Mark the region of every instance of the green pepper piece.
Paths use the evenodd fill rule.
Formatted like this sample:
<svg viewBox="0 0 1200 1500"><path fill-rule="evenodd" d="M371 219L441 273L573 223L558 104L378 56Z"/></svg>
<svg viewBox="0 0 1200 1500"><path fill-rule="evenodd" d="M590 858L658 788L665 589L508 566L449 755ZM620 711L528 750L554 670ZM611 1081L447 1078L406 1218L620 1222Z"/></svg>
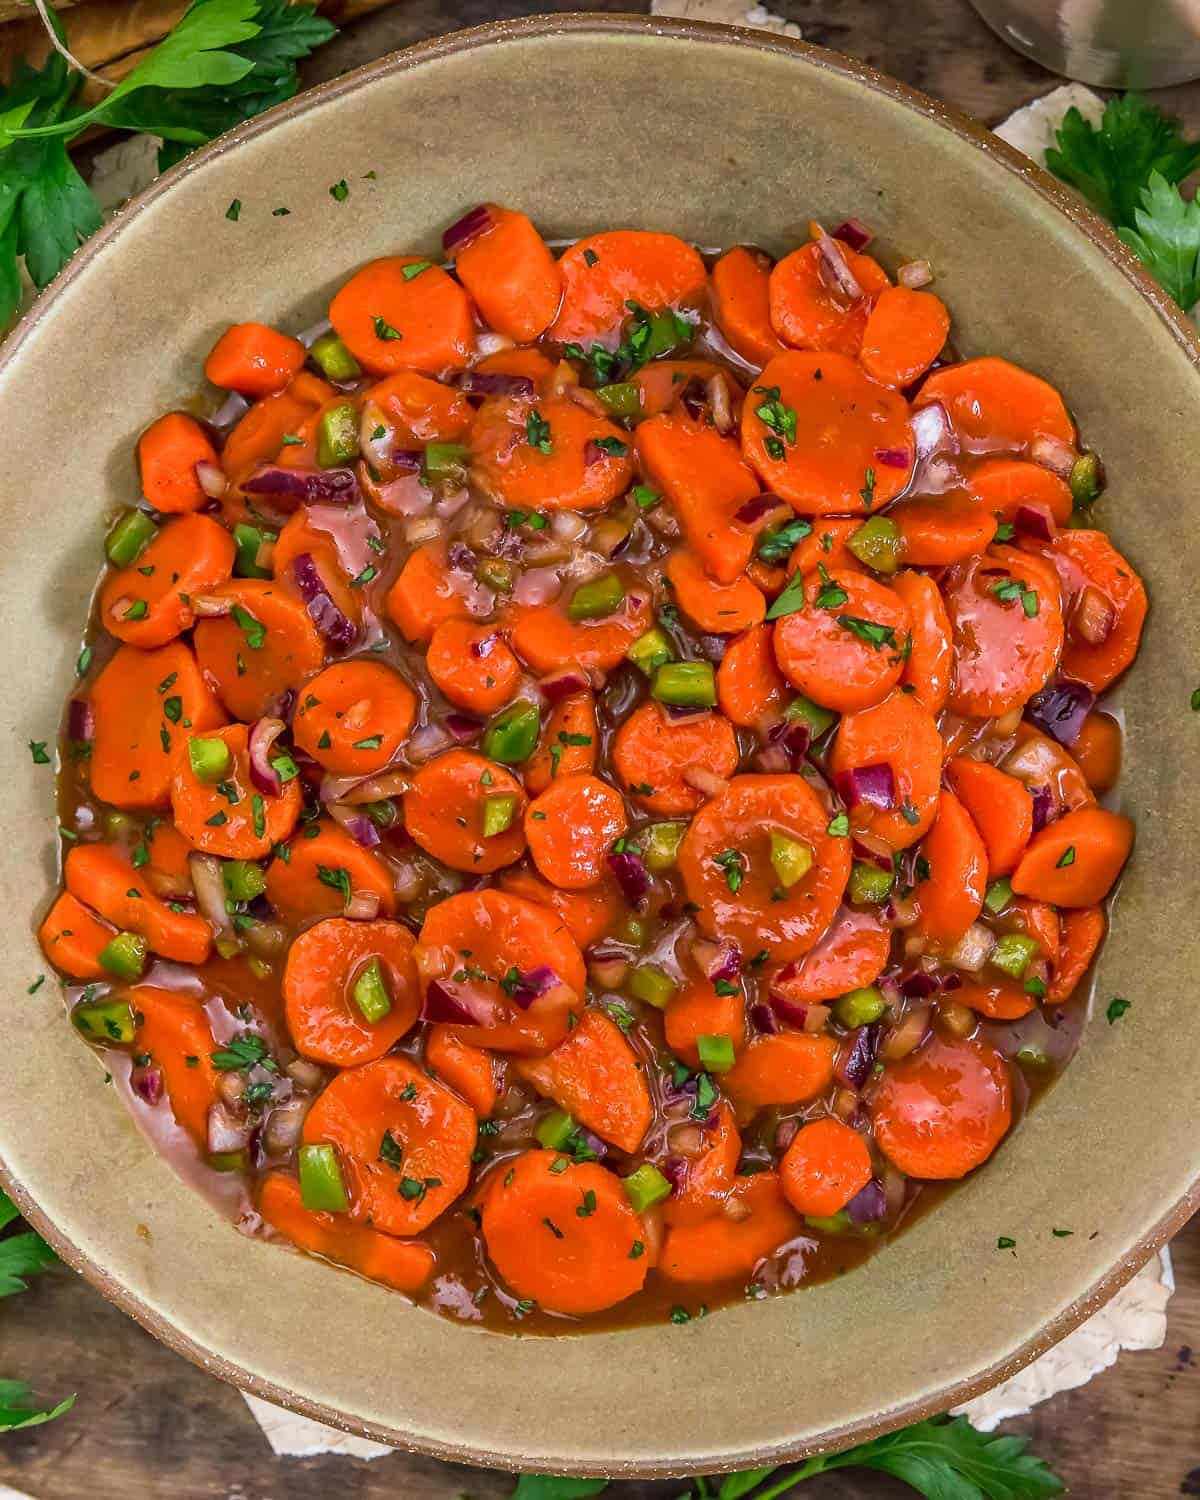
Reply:
<svg viewBox="0 0 1200 1500"><path fill-rule="evenodd" d="M105 552L109 561L119 567L129 567L158 533L158 526L146 512L132 507L122 512L107 534L105 542Z"/></svg>
<svg viewBox="0 0 1200 1500"><path fill-rule="evenodd" d="M671 641L661 629L653 627L637 639L626 652L626 658L648 676L652 676L658 667L670 662L675 654Z"/></svg>
<svg viewBox="0 0 1200 1500"><path fill-rule="evenodd" d="M642 405L640 387L634 382L621 382L598 387L594 393L604 406L610 417L634 420L642 415Z"/></svg>
<svg viewBox="0 0 1200 1500"><path fill-rule="evenodd" d="M207 1163L210 1168L218 1172L225 1173L240 1171L247 1169L249 1164L248 1150L244 1149L217 1153L209 1153L207 1157Z"/></svg>
<svg viewBox="0 0 1200 1500"><path fill-rule="evenodd" d="M146 938L132 932L119 932L97 955L99 964L116 978L127 981L133 981L141 978L144 970L148 947Z"/></svg>
<svg viewBox="0 0 1200 1500"><path fill-rule="evenodd" d="M336 1149L330 1142L300 1146L298 1154L299 1174L303 1206L311 1210L336 1213L348 1212L349 1199L337 1156Z"/></svg>
<svg viewBox="0 0 1200 1500"><path fill-rule="evenodd" d="M687 822L664 822L651 825L642 832L639 840L641 856L646 866L652 871L661 872L674 867L679 846L688 828Z"/></svg>
<svg viewBox="0 0 1200 1500"><path fill-rule="evenodd" d="M476 581L498 593L511 593L515 583L515 571L512 564L501 558L484 557L480 559L475 572Z"/></svg>
<svg viewBox="0 0 1200 1500"><path fill-rule="evenodd" d="M698 1035L697 1040L697 1050L701 1066L710 1073L721 1073L727 1071L733 1067L735 1059L733 1041L728 1035Z"/></svg>
<svg viewBox="0 0 1200 1500"><path fill-rule="evenodd" d="M872 517L856 530L846 543L847 548L861 563L879 573L892 574L898 570L901 535L897 524L887 516L877 515Z"/></svg>
<svg viewBox="0 0 1200 1500"><path fill-rule="evenodd" d="M835 1018L844 1026L852 1029L873 1023L881 1018L887 1007L885 999L879 988L873 985L853 990L838 998L833 1007Z"/></svg>
<svg viewBox="0 0 1200 1500"><path fill-rule="evenodd" d="M188 743L188 753L191 770L198 780L207 784L213 784L223 779L228 771L231 759L230 751L224 740L217 738L191 738Z"/></svg>
<svg viewBox="0 0 1200 1500"><path fill-rule="evenodd" d="M365 966L354 983L353 996L356 1006L367 1021L373 1023L380 1021L390 1013L392 1006L391 997L379 958L372 958Z"/></svg>
<svg viewBox="0 0 1200 1500"><path fill-rule="evenodd" d="M561 1109L555 1108L548 1112L537 1124L534 1129L535 1137L543 1148L553 1151L566 1151L577 1127L572 1117Z"/></svg>
<svg viewBox="0 0 1200 1500"><path fill-rule="evenodd" d="M635 1171L622 1179L622 1186L631 1205L637 1213L641 1213L670 1196L673 1186L660 1170L651 1163L643 1162Z"/></svg>
<svg viewBox="0 0 1200 1500"><path fill-rule="evenodd" d="M803 721L809 726L811 740L816 742L837 720L837 714L817 704L803 695L797 695L784 711L784 718L792 722Z"/></svg>
<svg viewBox="0 0 1200 1500"><path fill-rule="evenodd" d="M1105 477L1103 465L1096 453L1091 450L1085 450L1074 461L1069 478L1069 484L1075 509L1085 509L1095 501L1103 490Z"/></svg>
<svg viewBox="0 0 1200 1500"><path fill-rule="evenodd" d="M222 874L225 893L228 899L235 902L249 901L262 894L266 888L266 874L256 862L240 860L226 860L222 866Z"/></svg>
<svg viewBox="0 0 1200 1500"><path fill-rule="evenodd" d="M362 374L361 367L339 336L331 331L320 336L309 348L309 356L327 378L332 381L348 381L356 379Z"/></svg>
<svg viewBox="0 0 1200 1500"><path fill-rule="evenodd" d="M657 667L652 678L651 695L658 701L671 705L698 708L714 707L717 701L714 666L708 662L671 662Z"/></svg>
<svg viewBox="0 0 1200 1500"><path fill-rule="evenodd" d="M520 699L495 718L484 734L482 748L485 756L505 764L517 764L529 758L536 746L540 725L540 718L537 705Z"/></svg>
<svg viewBox="0 0 1200 1500"><path fill-rule="evenodd" d="M623 342L623 349L627 349L633 365L638 366L671 353L690 344L695 336L695 328L685 319L668 309L650 312L636 304L628 303L635 316Z"/></svg>
<svg viewBox="0 0 1200 1500"><path fill-rule="evenodd" d="M630 994L635 998L663 1010L679 988L677 982L655 965L644 965L633 970L627 981Z"/></svg>
<svg viewBox="0 0 1200 1500"><path fill-rule="evenodd" d="M783 889L789 889L805 876L814 864L814 852L809 844L773 829L770 835L770 857L773 870Z"/></svg>
<svg viewBox="0 0 1200 1500"><path fill-rule="evenodd" d="M1014 978L1021 978L1029 964L1039 952L1039 946L1035 940L1024 934L1010 933L1000 938L994 946L988 956L988 963Z"/></svg>
<svg viewBox="0 0 1200 1500"><path fill-rule="evenodd" d="M1021 1047L1016 1055L1016 1060L1021 1066L1040 1069L1048 1066L1050 1061L1048 1054L1041 1048L1032 1044Z"/></svg>
<svg viewBox="0 0 1200 1500"><path fill-rule="evenodd" d="M71 1021L87 1039L112 1045L128 1046L133 1043L136 1032L136 1020L130 1003L126 999L104 998L80 1001L71 1012Z"/></svg>
<svg viewBox="0 0 1200 1500"><path fill-rule="evenodd" d="M127 814L116 810L108 810L103 815L102 824L106 837L112 841L117 841L125 837L132 837L136 827L134 820Z"/></svg>
<svg viewBox="0 0 1200 1500"><path fill-rule="evenodd" d="M318 462L324 468L350 463L357 459L360 453L358 423L358 417L354 404L348 401L322 411L318 427Z"/></svg>
<svg viewBox="0 0 1200 1500"><path fill-rule="evenodd" d="M505 832L513 825L517 807L517 798L515 794L498 794L485 797L483 804L482 830L484 838L490 838Z"/></svg>
<svg viewBox="0 0 1200 1500"><path fill-rule="evenodd" d="M620 578L612 572L599 575L579 585L574 592L567 606L568 619L578 621L606 618L616 612L624 603L625 593Z"/></svg>
<svg viewBox="0 0 1200 1500"><path fill-rule="evenodd" d="M247 523L238 523L233 530L236 552L234 571L238 577L264 579L274 576L270 570L259 565L257 559L261 546L274 543L278 538L275 532Z"/></svg>
<svg viewBox="0 0 1200 1500"><path fill-rule="evenodd" d="M984 904L988 911L994 915L999 914L1013 899L1013 889L1010 881L1005 877L992 882L986 888L984 899Z"/></svg>
<svg viewBox="0 0 1200 1500"><path fill-rule="evenodd" d="M838 1235L853 1233L855 1228L846 1210L842 1209L832 1216L805 1216L805 1225L820 1232Z"/></svg>
<svg viewBox="0 0 1200 1500"><path fill-rule="evenodd" d="M470 457L469 450L461 444L449 443L431 443L426 447L424 457L424 472L426 480L432 485L442 488L461 488L466 482Z"/></svg>
<svg viewBox="0 0 1200 1500"><path fill-rule="evenodd" d="M849 901L854 905L880 904L887 900L893 887L894 873L865 862L857 861L853 863L847 891Z"/></svg>

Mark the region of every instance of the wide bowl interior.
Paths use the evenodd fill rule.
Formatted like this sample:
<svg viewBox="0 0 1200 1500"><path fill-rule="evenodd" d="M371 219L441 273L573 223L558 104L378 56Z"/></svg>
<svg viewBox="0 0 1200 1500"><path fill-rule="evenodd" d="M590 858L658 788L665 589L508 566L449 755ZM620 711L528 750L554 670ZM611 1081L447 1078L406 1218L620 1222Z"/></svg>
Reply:
<svg viewBox="0 0 1200 1500"><path fill-rule="evenodd" d="M835 1442L930 1411L1032 1356L1110 1292L1192 1208L1200 1121L1200 1014L1189 991L1200 961L1192 857L1200 810L1190 693L1200 655L1200 615L1189 603L1200 554L1188 507L1200 410L1195 343L1108 237L1043 177L981 131L846 61L768 36L654 20L578 16L500 25L412 49L253 124L168 176L87 250L11 341L0 367L0 489L10 524L1 557L0 803L7 832L0 895L12 922L0 1080L0 1160L19 1197L72 1262L169 1343L257 1392L419 1450L500 1466L645 1474L741 1467ZM65 1023L55 984L25 993L44 966L32 933L55 881L52 771L32 764L26 741L53 740L99 560L103 513L136 497L132 442L151 416L188 399L213 336L230 320L256 317L298 330L323 315L330 292L356 263L397 250L437 254L439 229L481 198L521 206L553 237L622 224L669 229L708 247L753 240L778 253L806 236L807 221L856 215L879 228L883 259L929 258L963 350L1006 354L1058 382L1109 470L1104 521L1149 582L1154 603L1140 661L1122 691L1129 732L1124 799L1140 831L1100 970L1097 1010L1074 1066L983 1173L863 1270L812 1291L676 1326L555 1340L492 1336L439 1320L375 1286L237 1235L151 1151ZM1111 995L1134 1002L1119 1025L1104 1021ZM344 177L351 192L339 203L327 189Z"/></svg>

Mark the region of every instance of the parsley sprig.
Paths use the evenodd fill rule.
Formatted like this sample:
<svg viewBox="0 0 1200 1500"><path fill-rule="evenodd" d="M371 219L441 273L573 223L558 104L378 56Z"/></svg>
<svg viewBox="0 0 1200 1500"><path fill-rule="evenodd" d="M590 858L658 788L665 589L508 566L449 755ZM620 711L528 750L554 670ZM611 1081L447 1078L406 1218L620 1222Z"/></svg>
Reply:
<svg viewBox="0 0 1200 1500"><path fill-rule="evenodd" d="M34 1231L19 1227L19 1211L4 1192L0 1190L0 1298L11 1296L27 1289L27 1278L43 1271L57 1263L57 1255ZM0 1377L0 1431L35 1426L52 1420L70 1409L74 1401L73 1395L51 1408L38 1408L29 1386L24 1381Z"/></svg>

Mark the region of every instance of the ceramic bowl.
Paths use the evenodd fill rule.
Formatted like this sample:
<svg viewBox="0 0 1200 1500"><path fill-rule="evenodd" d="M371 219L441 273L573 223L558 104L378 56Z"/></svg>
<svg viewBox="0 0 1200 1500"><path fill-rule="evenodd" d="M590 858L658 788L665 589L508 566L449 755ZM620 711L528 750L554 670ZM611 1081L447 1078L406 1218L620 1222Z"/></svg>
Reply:
<svg viewBox="0 0 1200 1500"><path fill-rule="evenodd" d="M5 836L0 895L11 922L0 1075L0 1177L65 1259L164 1341L220 1376L299 1411L420 1452L483 1464L560 1472L652 1475L750 1467L841 1444L939 1411L1015 1371L1100 1305L1197 1206L1196 1141L1200 1136L1200 1013L1192 989L1200 964L1194 860L1200 789L1194 769L1200 722L1187 703L1200 664L1200 543L1190 510L1200 409L1196 335L1105 229L1064 190L980 127L851 61L773 36L660 19L571 15L500 24L418 45L253 121L165 176L88 245L10 339L0 360L0 491L8 521L0 562L0 795ZM1103 521L1148 581L1153 605L1140 659L1121 691L1129 741L1123 795L1139 834L1099 971L1097 1005L1074 1065L984 1170L860 1271L817 1288L690 1322L554 1340L491 1335L432 1316L377 1286L236 1233L147 1144L65 1022L55 983L25 993L44 965L32 933L56 880L52 770L31 764L27 740L53 740L100 558L103 513L136 497L133 439L150 417L188 399L213 338L230 320L258 318L298 330L322 317L331 291L357 262L400 250L437 256L439 229L481 198L519 205L553 238L624 224L671 230L706 247L751 240L779 253L806 237L807 222L855 215L877 227L883 261L929 258L962 350L1006 354L1055 381L1109 467ZM1133 1001L1119 1025L1104 1019L1111 995ZM344 177L351 193L338 203L328 187Z"/></svg>

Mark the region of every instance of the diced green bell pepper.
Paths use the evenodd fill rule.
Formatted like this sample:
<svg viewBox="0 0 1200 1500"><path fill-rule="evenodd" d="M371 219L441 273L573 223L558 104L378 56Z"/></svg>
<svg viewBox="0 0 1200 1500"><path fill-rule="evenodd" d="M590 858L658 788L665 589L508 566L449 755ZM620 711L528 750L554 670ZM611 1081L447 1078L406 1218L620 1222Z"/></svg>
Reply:
<svg viewBox="0 0 1200 1500"><path fill-rule="evenodd" d="M652 676L657 668L671 661L675 653L671 641L661 629L653 627L635 640L626 653L626 658L641 670L646 676Z"/></svg>
<svg viewBox="0 0 1200 1500"><path fill-rule="evenodd" d="M622 1179L622 1186L631 1205L636 1212L642 1213L671 1195L672 1187L670 1182L659 1169L649 1162L644 1162L631 1174Z"/></svg>
<svg viewBox="0 0 1200 1500"><path fill-rule="evenodd" d="M334 1145L330 1143L302 1145L298 1153L299 1175L303 1205L310 1210L320 1212L343 1213L349 1210L349 1199Z"/></svg>
<svg viewBox="0 0 1200 1500"><path fill-rule="evenodd" d="M702 1035L697 1036L697 1051L702 1067L710 1073L722 1073L732 1068L735 1061L734 1046L731 1038L726 1035Z"/></svg>
<svg viewBox="0 0 1200 1500"><path fill-rule="evenodd" d="M332 381L350 381L358 378L362 372L358 363L347 347L336 333L330 331L320 336L309 349L309 356L327 378Z"/></svg>
<svg viewBox="0 0 1200 1500"><path fill-rule="evenodd" d="M878 987L872 985L854 990L838 998L833 1007L835 1017L842 1025L852 1029L867 1025L879 1020L887 1008L885 999Z"/></svg>
<svg viewBox="0 0 1200 1500"><path fill-rule="evenodd" d="M189 762L193 773L197 779L207 784L215 784L228 773L231 757L228 745L221 738L205 738L193 737L188 744Z"/></svg>
<svg viewBox="0 0 1200 1500"><path fill-rule="evenodd" d="M633 420L642 415L641 391L637 384L633 381L610 384L597 388L594 393L604 406L610 417Z"/></svg>
<svg viewBox="0 0 1200 1500"><path fill-rule="evenodd" d="M837 721L838 715L832 711L822 707L803 695L797 695L784 711L784 718L792 722L803 721L809 726L811 740L816 741Z"/></svg>
<svg viewBox="0 0 1200 1500"><path fill-rule="evenodd" d="M677 983L661 969L652 965L642 965L632 971L627 982L630 994L635 998L663 1010L679 988Z"/></svg>
<svg viewBox="0 0 1200 1500"><path fill-rule="evenodd" d="M642 946L647 940L649 933L649 928L644 919L630 912L623 920L620 930L620 940L634 946Z"/></svg>
<svg viewBox="0 0 1200 1500"><path fill-rule="evenodd" d="M561 1109L554 1108L541 1118L534 1129L535 1137L543 1148L554 1151L564 1151L568 1149L571 1138L576 1129L576 1124L572 1117Z"/></svg>
<svg viewBox="0 0 1200 1500"><path fill-rule="evenodd" d="M1013 899L1013 889L1010 881L1006 878L1001 878L990 883L985 890L984 905L988 911L994 915L999 914Z"/></svg>
<svg viewBox="0 0 1200 1500"><path fill-rule="evenodd" d="M714 667L710 662L670 662L656 668L652 679L651 694L657 700L666 704L700 709L715 706L717 700Z"/></svg>
<svg viewBox="0 0 1200 1500"><path fill-rule="evenodd" d="M852 866L847 895L852 905L877 905L886 901L892 890L895 878L893 873L866 862L855 861Z"/></svg>
<svg viewBox="0 0 1200 1500"><path fill-rule="evenodd" d="M464 445L452 443L431 443L426 447L424 455L424 474L429 484L441 488L460 488L466 483L470 457L469 451Z"/></svg>
<svg viewBox="0 0 1200 1500"><path fill-rule="evenodd" d="M517 798L515 794L498 794L485 797L483 804L482 830L484 839L494 837L506 831L512 826L517 808Z"/></svg>
<svg viewBox="0 0 1200 1500"><path fill-rule="evenodd" d="M130 1002L116 997L80 1001L71 1012L71 1019L76 1028L88 1039L110 1045L128 1046L133 1043L136 1031L136 1020Z"/></svg>
<svg viewBox="0 0 1200 1500"><path fill-rule="evenodd" d="M124 511L109 530L105 542L106 556L111 563L119 567L129 567L158 533L158 526L146 512L132 507Z"/></svg>
<svg viewBox="0 0 1200 1500"><path fill-rule="evenodd" d="M513 704L494 719L485 732L482 744L484 756L505 764L518 764L529 758L536 746L540 725L538 706L530 702L521 700Z"/></svg>
<svg viewBox="0 0 1200 1500"><path fill-rule="evenodd" d="M577 587L567 605L567 615L573 622L605 618L616 612L624 604L625 590L617 574L609 572L588 580Z"/></svg>
<svg viewBox="0 0 1200 1500"><path fill-rule="evenodd" d="M770 859L776 877L783 889L789 889L805 876L813 866L814 860L813 850L807 842L773 829L770 835Z"/></svg>
<svg viewBox="0 0 1200 1500"><path fill-rule="evenodd" d="M323 411L318 424L318 462L323 467L331 467L352 462L360 455L358 414L353 402L346 401Z"/></svg>
<svg viewBox="0 0 1200 1500"><path fill-rule="evenodd" d="M856 530L846 543L847 548L861 563L879 573L892 574L898 570L901 538L899 527L888 516L878 515L872 517Z"/></svg>
<svg viewBox="0 0 1200 1500"><path fill-rule="evenodd" d="M249 901L262 894L266 888L266 875L260 866L252 861L236 860L226 860L222 866L222 875L225 892L228 899L235 902Z"/></svg>
<svg viewBox="0 0 1200 1500"><path fill-rule="evenodd" d="M248 1150L242 1149L217 1153L209 1153L207 1157L207 1163L210 1168L218 1172L225 1173L240 1171L248 1168L249 1162Z"/></svg>
<svg viewBox="0 0 1200 1500"><path fill-rule="evenodd" d="M1104 469L1099 457L1094 451L1086 450L1074 460L1069 478L1069 484L1075 508L1080 510L1088 508L1098 497L1104 488Z"/></svg>
<svg viewBox="0 0 1200 1500"><path fill-rule="evenodd" d="M515 583L515 569L511 563L501 558L486 557L480 559L476 567L475 576L478 583L499 593L511 593Z"/></svg>
<svg viewBox="0 0 1200 1500"><path fill-rule="evenodd" d="M233 530L236 550L234 572L238 577L261 579L273 577L271 570L260 566L256 559L263 544L274 543L278 534L248 523L238 523Z"/></svg>
<svg viewBox="0 0 1200 1500"><path fill-rule="evenodd" d="M364 1019L371 1023L379 1022L390 1013L392 1006L391 997L380 960L373 957L361 971L354 984L353 991L354 1002Z"/></svg>
<svg viewBox="0 0 1200 1500"><path fill-rule="evenodd" d="M1038 953L1040 947L1035 940L1024 934L1011 933L1003 936L996 942L988 956L988 963L1014 978L1021 978L1029 964Z"/></svg>
<svg viewBox="0 0 1200 1500"><path fill-rule="evenodd" d="M854 1232L855 1227L846 1210L842 1209L833 1215L825 1216L806 1215L804 1219L806 1226L819 1232L840 1235L844 1235Z"/></svg>
<svg viewBox="0 0 1200 1500"><path fill-rule="evenodd" d="M126 931L117 934L97 955L99 964L116 978L126 981L134 981L141 978L144 970L148 948L146 939L138 934Z"/></svg>
<svg viewBox="0 0 1200 1500"><path fill-rule="evenodd" d="M653 872L662 872L675 866L679 846L688 828L687 822L663 822L650 825L639 835L639 845L643 862Z"/></svg>

